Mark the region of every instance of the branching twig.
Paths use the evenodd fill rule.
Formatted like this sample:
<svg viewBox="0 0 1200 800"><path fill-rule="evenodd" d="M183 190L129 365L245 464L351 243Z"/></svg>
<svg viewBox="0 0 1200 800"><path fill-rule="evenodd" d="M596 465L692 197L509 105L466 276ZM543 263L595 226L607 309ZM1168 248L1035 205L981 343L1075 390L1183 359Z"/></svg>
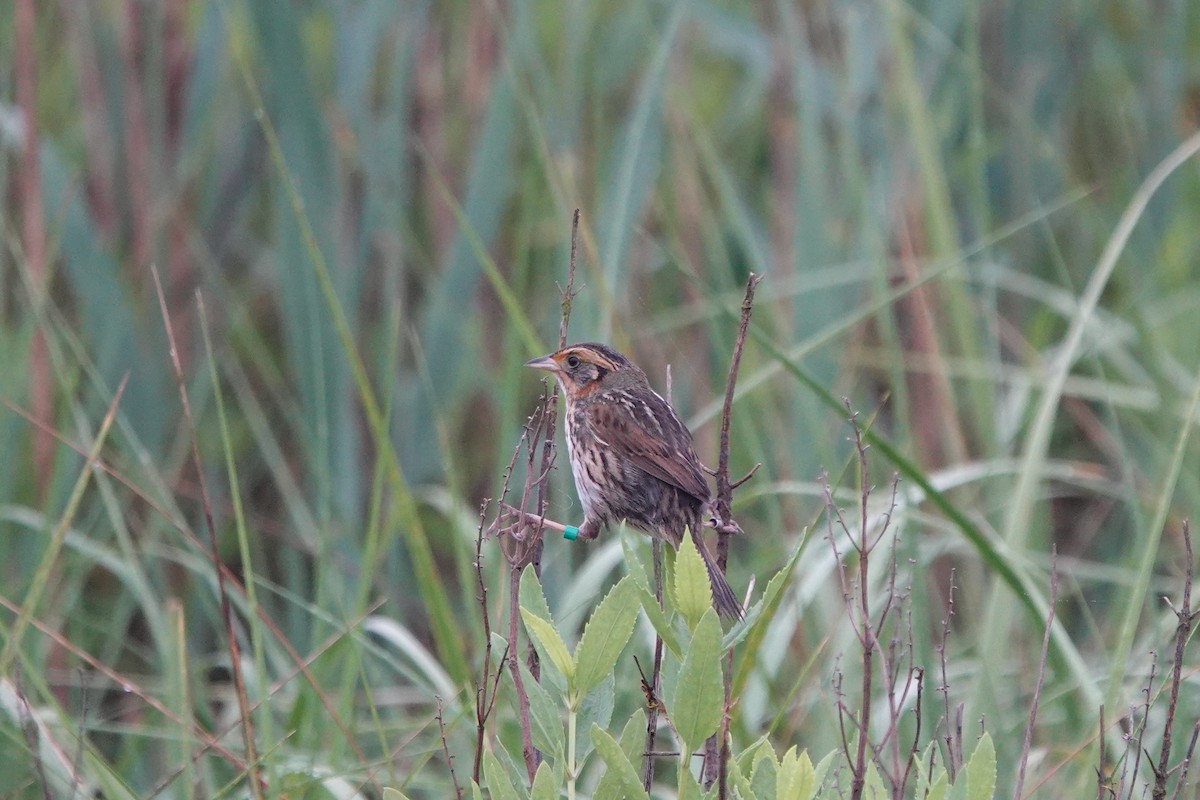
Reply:
<svg viewBox="0 0 1200 800"><path fill-rule="evenodd" d="M723 571L727 566L728 546L727 537L719 534L741 533L741 529L733 519L731 511L733 489L748 480L761 465L756 465L747 475L732 483L729 477L730 425L732 408L738 372L753 308L755 290L762 277L753 273L748 275L745 294L742 303L738 330L728 372L722 410L718 466L715 473L717 487L713 503L713 512L716 519L716 529L718 533L718 564Z"/></svg>
<svg viewBox="0 0 1200 800"><path fill-rule="evenodd" d="M496 535L509 567L509 618L508 637L509 647L513 648L519 637L520 602L519 597L521 573L530 563L540 577L544 527L557 527L546 518L549 478L555 462L555 441L559 390L556 383L549 392L543 394L525 426L505 475L496 518L489 530ZM533 745L528 695L517 658L509 659L505 657L517 694L522 736L523 754L530 781L534 778L541 756ZM565 347L572 302L575 296L574 282L580 214L577 208L572 215L571 247L566 288L561 290L561 311L559 348ZM527 457L525 477L519 502L513 505L507 503L509 481L522 448L526 450ZM527 658L529 672L535 681L540 679L540 666L536 649L528 641ZM536 513L525 512L532 498L536 498ZM477 762L481 755L481 745L477 743ZM510 524L505 523L510 517L516 520Z"/></svg>
<svg viewBox="0 0 1200 800"><path fill-rule="evenodd" d="M735 483L730 480L729 473L731 413L738 373L753 308L755 289L763 277L752 272L747 277L745 293L742 302L738 330L728 370L722 411L718 463L715 475L716 487L712 508L717 535L717 564L722 573L727 570L729 535L742 532L732 516L732 495ZM726 660L724 675L724 700L722 720L715 738L709 741L708 752L716 750L716 776L712 774L712 758L706 759L705 777L710 786L714 776L718 783L718 797L723 800L728 796L727 777L727 762L729 757L728 732L730 719L732 652ZM740 485L750 478L757 469L758 464L745 476L735 482Z"/></svg>

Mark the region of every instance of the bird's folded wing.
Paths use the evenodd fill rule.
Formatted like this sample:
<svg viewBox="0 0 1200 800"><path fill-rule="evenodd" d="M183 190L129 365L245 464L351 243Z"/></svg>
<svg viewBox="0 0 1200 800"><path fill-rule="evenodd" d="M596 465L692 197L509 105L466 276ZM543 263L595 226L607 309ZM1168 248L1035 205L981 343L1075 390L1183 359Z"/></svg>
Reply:
<svg viewBox="0 0 1200 800"><path fill-rule="evenodd" d="M654 394L650 400L623 395L617 403L595 404L589 410L591 430L611 452L647 473L704 501L710 499L710 492L693 449L691 435L664 400Z"/></svg>

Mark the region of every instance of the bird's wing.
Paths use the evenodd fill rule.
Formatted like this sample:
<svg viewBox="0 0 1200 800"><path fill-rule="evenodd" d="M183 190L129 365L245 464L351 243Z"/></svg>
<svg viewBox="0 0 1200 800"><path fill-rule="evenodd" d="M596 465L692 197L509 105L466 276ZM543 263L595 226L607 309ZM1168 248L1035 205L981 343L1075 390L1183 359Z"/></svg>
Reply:
<svg viewBox="0 0 1200 800"><path fill-rule="evenodd" d="M649 474L703 501L710 499L710 491L693 448L691 435L666 401L652 391L647 395L616 392L605 402L592 404L589 410L591 431L614 453Z"/></svg>

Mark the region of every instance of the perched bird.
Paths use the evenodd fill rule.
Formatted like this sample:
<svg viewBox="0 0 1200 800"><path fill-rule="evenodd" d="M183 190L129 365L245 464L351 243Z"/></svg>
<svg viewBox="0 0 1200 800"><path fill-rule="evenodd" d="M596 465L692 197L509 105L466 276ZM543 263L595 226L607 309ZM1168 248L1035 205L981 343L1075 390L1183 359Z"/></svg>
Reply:
<svg viewBox="0 0 1200 800"><path fill-rule="evenodd" d="M565 436L575 485L586 515L578 536L593 540L605 525L622 520L678 547L687 528L706 565L717 612L734 619L742 617L742 607L702 539L700 529L709 511L711 494L693 447L691 434L668 402L652 390L644 372L623 355L604 344L578 343L526 363L528 367L551 371L565 395Z"/></svg>

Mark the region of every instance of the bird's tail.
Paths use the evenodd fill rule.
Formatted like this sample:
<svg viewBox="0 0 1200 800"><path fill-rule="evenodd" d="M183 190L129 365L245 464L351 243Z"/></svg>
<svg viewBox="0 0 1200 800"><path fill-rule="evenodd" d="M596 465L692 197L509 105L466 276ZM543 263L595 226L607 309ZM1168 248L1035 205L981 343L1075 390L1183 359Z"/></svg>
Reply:
<svg viewBox="0 0 1200 800"><path fill-rule="evenodd" d="M693 540L705 563L711 584L713 596L713 603L719 615L735 620L740 620L743 616L743 610L740 601L722 573L700 534L692 529Z"/></svg>

